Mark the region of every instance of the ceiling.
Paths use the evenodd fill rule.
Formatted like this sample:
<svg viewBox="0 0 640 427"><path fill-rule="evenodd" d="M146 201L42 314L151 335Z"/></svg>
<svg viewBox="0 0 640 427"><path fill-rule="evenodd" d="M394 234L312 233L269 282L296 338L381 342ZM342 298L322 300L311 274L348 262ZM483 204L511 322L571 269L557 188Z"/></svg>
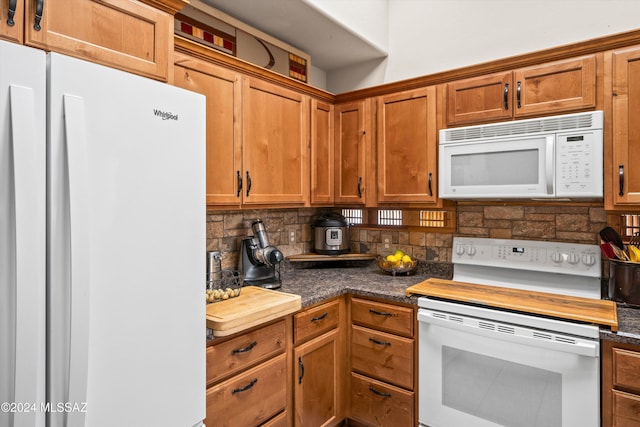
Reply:
<svg viewBox="0 0 640 427"><path fill-rule="evenodd" d="M373 59L385 57L386 53L338 22L302 0L202 0L207 4L261 31L270 35L311 55L311 62L313 66L325 71L342 68Z"/></svg>

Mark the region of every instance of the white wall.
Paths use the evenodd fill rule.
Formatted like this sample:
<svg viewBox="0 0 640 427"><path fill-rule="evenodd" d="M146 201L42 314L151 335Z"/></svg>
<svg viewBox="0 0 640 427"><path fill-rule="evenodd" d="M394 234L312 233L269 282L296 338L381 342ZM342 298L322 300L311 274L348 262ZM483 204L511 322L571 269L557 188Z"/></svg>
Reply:
<svg viewBox="0 0 640 427"><path fill-rule="evenodd" d="M388 58L371 61L342 69L327 71L326 82L328 91L339 93L375 85L402 80L534 51L581 41L640 28L640 1L636 0L388 0ZM364 7L357 11L349 7L334 16L346 25L356 27L369 12ZM328 5L338 0L315 0Z"/></svg>

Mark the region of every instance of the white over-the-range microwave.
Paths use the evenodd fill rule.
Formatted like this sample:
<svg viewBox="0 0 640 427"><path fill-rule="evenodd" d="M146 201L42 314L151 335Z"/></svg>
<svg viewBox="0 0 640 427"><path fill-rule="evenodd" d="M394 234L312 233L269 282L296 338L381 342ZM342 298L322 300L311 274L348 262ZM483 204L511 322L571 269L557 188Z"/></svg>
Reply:
<svg viewBox="0 0 640 427"><path fill-rule="evenodd" d="M439 198L448 199L601 199L603 195L603 111L588 112L475 126L439 130Z"/></svg>

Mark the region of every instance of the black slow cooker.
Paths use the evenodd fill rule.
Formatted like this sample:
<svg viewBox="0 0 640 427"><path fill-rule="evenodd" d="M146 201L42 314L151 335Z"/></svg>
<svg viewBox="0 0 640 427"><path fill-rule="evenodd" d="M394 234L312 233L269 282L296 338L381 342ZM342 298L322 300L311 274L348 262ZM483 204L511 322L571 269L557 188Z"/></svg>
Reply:
<svg viewBox="0 0 640 427"><path fill-rule="evenodd" d="M320 215L316 221L312 225L314 240L314 252L326 255L338 255L350 252L349 245L349 225L344 216L340 214L331 212Z"/></svg>

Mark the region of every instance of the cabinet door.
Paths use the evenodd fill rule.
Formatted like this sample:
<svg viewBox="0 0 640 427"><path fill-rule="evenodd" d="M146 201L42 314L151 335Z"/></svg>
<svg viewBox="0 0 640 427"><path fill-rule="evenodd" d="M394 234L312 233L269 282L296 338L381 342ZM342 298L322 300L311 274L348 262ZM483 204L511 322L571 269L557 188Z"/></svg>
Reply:
<svg viewBox="0 0 640 427"><path fill-rule="evenodd" d="M569 112L595 107L596 95L596 63L594 54L583 57L520 69L514 72L514 116L521 117L543 114Z"/></svg>
<svg viewBox="0 0 640 427"><path fill-rule="evenodd" d="M366 151L369 139L366 130L366 123L368 112L366 108L366 100L336 106L335 137L335 203L365 204L366 162Z"/></svg>
<svg viewBox="0 0 640 427"><path fill-rule="evenodd" d="M206 201L209 206L216 205L239 206L242 199L241 194L243 179L241 163L240 128L238 121L238 116L240 112L240 90L241 86L240 77L237 73L215 66L209 63L176 53L176 64L174 70L174 85L205 95L207 112L206 153Z"/></svg>
<svg viewBox="0 0 640 427"><path fill-rule="evenodd" d="M436 87L430 87L379 97L377 115L378 160L377 164L378 188L378 202L404 202L433 203L437 201L435 188L437 188L436 173L437 140L436 135Z"/></svg>
<svg viewBox="0 0 640 427"><path fill-rule="evenodd" d="M640 53L640 48L614 51L611 58L612 92L612 107L611 114L612 128L612 158L610 162L610 172L607 177L610 183L606 187L605 192L610 191L612 196L614 206L629 208L640 205L640 126L637 119L640 115Z"/></svg>
<svg viewBox="0 0 640 427"><path fill-rule="evenodd" d="M304 204L309 198L309 168L308 159L309 143L308 110L309 98L289 89L255 79L245 78L243 88L242 118L243 166L245 173L245 188L243 192L243 204Z"/></svg>
<svg viewBox="0 0 640 427"><path fill-rule="evenodd" d="M9 1L4 1L0 2L0 39L22 44L23 40L24 7L24 0L17 0L14 12L12 25L8 24Z"/></svg>
<svg viewBox="0 0 640 427"><path fill-rule="evenodd" d="M36 14L36 1L25 1L26 9L25 44L47 50L53 51L103 64L167 82L169 68L168 55L173 49L173 17L167 13L134 0L110 0L106 1L86 0L47 0L43 9L40 31L34 28L33 18Z"/></svg>
<svg viewBox="0 0 640 427"><path fill-rule="evenodd" d="M504 72L473 78L465 79L447 84L447 124L452 125L491 121L511 118L513 106L511 101L512 81L512 72Z"/></svg>
<svg viewBox="0 0 640 427"><path fill-rule="evenodd" d="M297 347L294 351L294 391L295 425L300 426L315 427L331 425L339 420L339 351L338 330L335 329L315 339Z"/></svg>
<svg viewBox="0 0 640 427"><path fill-rule="evenodd" d="M334 194L334 149L333 134L334 110L332 105L315 100L311 100L311 156L310 160L311 176L311 186L310 203L314 205L320 204L325 205L329 205L333 204Z"/></svg>

